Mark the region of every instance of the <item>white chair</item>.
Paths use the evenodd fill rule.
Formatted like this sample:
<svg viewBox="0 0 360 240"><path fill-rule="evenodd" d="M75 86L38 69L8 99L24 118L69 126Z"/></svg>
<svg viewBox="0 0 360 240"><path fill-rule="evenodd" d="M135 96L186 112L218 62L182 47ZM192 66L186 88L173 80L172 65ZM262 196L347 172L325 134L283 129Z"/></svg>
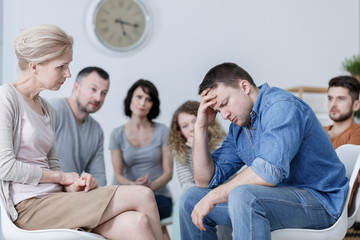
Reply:
<svg viewBox="0 0 360 240"><path fill-rule="evenodd" d="M106 239L97 234L93 233L86 232L67 229L57 229L39 230L35 230L31 231L25 230L19 228L10 220L4 207L4 204L0 198L1 218L1 223L2 233L6 240L24 240L22 239L31 240L104 240Z"/></svg>
<svg viewBox="0 0 360 240"><path fill-rule="evenodd" d="M172 224L172 215L168 217L161 220L160 222L161 226L166 226Z"/></svg>
<svg viewBox="0 0 360 240"><path fill-rule="evenodd" d="M352 202L350 212L348 218L348 209L347 207L352 189L356 178L360 168L360 145L355 145L348 144L338 147L336 151L340 159L344 163L346 170L346 176L349 180L349 188L346 199L341 216L334 225L329 228L320 230L308 229L299 229L289 228L276 230L271 232L271 240L306 240L310 239L323 240L339 240L343 239L346 234L347 229L353 225L355 218L357 212L359 208L359 191L357 191L354 197Z"/></svg>

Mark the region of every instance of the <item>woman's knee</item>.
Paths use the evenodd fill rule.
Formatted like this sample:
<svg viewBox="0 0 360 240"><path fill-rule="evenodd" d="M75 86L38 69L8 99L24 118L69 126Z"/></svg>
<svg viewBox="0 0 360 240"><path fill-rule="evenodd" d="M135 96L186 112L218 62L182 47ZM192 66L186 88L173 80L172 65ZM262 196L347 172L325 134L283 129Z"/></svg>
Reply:
<svg viewBox="0 0 360 240"><path fill-rule="evenodd" d="M137 212L136 216L134 218L134 223L136 226L140 226L146 228L151 228L151 226L149 218L146 214L138 212Z"/></svg>
<svg viewBox="0 0 360 240"><path fill-rule="evenodd" d="M150 236L152 235L152 231L151 224L149 217L145 214L140 212L132 212L131 216L127 216L126 222L126 227L125 232L130 235L137 236L148 236L151 240Z"/></svg>

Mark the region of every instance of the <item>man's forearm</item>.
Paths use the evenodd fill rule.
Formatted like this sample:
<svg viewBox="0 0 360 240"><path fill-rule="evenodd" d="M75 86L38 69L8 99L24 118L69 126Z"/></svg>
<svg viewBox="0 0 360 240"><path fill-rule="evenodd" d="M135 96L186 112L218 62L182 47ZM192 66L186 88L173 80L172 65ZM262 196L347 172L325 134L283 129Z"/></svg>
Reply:
<svg viewBox="0 0 360 240"><path fill-rule="evenodd" d="M271 184L262 179L262 178L253 171L251 167L248 167L240 173L238 175L228 182L221 185L216 188L209 193L209 198L213 204L216 204L229 201L228 200L228 196L229 196L231 190L237 186L242 185L258 185L271 187L275 186Z"/></svg>
<svg viewBox="0 0 360 240"><path fill-rule="evenodd" d="M193 148L192 149L192 157L194 169L194 176L195 182L198 186L203 187L207 187L213 175L214 169L214 164L211 155L209 151L208 142L208 135L207 128L202 128L198 127L195 128Z"/></svg>

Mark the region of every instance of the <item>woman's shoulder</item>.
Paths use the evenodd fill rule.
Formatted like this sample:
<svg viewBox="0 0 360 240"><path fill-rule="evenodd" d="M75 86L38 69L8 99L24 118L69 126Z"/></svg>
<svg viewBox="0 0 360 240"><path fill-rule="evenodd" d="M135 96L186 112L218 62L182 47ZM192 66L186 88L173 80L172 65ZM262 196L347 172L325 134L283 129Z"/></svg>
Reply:
<svg viewBox="0 0 360 240"><path fill-rule="evenodd" d="M11 83L6 83L0 86L0 96L15 96L15 93L14 88Z"/></svg>
<svg viewBox="0 0 360 240"><path fill-rule="evenodd" d="M7 83L0 86L0 99L1 105L6 106L16 107L17 105L17 100L16 93L15 89L12 84L8 83Z"/></svg>
<svg viewBox="0 0 360 240"><path fill-rule="evenodd" d="M124 131L124 125L120 125L120 126L114 128L111 132L113 134L119 134Z"/></svg>

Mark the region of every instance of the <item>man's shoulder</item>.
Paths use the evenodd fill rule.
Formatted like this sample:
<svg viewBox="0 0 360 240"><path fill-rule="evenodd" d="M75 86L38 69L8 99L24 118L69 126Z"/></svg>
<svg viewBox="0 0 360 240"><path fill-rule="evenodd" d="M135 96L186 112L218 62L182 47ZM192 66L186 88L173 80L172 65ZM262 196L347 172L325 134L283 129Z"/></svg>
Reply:
<svg viewBox="0 0 360 240"><path fill-rule="evenodd" d="M275 87L271 87L267 90L266 95L266 99L268 103L272 103L280 101L294 101L295 98L296 100L296 96L293 94L281 88Z"/></svg>
<svg viewBox="0 0 360 240"><path fill-rule="evenodd" d="M351 128L352 128L352 132L353 131L359 132L360 130L360 124L356 123L354 123Z"/></svg>
<svg viewBox="0 0 360 240"><path fill-rule="evenodd" d="M276 87L271 87L267 84L264 84L260 86L260 91L257 99L255 105L255 109L259 110L259 108L267 107L265 108L267 108L275 104L287 102L294 102L296 98L292 93L290 93L283 89Z"/></svg>
<svg viewBox="0 0 360 240"><path fill-rule="evenodd" d="M311 109L309 105L301 99L293 94L283 89L275 87L271 87L267 89L266 94L264 94L261 105L263 110L267 110L273 107L277 108L284 109L284 108L289 110L291 109L295 110L296 109L301 111L302 112L307 113L312 110Z"/></svg>

